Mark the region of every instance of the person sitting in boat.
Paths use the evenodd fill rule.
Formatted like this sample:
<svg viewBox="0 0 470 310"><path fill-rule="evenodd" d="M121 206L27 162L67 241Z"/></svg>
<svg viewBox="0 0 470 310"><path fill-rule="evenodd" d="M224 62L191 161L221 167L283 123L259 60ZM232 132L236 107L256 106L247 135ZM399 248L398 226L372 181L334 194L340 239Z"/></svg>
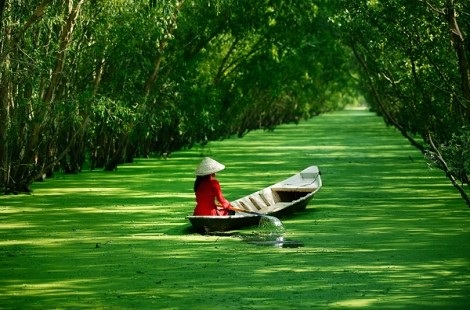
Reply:
<svg viewBox="0 0 470 310"><path fill-rule="evenodd" d="M226 168L224 165L209 157L205 157L201 162L195 171L196 179L194 185L194 190L196 197L196 202L197 204L194 211L194 215L210 216L211 215L230 215L235 213L229 209L231 208L230 202L225 199L222 193L220 185L214 174ZM215 204L217 200L219 204Z"/></svg>

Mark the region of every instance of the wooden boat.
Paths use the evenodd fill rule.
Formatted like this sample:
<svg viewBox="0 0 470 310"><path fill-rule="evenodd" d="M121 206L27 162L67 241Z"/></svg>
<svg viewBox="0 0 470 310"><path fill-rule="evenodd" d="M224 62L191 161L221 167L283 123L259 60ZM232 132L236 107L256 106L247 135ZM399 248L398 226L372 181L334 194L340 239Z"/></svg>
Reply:
<svg viewBox="0 0 470 310"><path fill-rule="evenodd" d="M291 215L299 211L304 210L310 201L322 186L321 176L317 166L311 166L298 173L280 182L241 198L231 202L232 206L238 209L244 210L244 212L238 212L234 215L224 216L197 216L191 215L186 217L191 223L194 229L200 233L219 232L238 229L251 226L258 225L262 216L267 215L278 217L282 216Z"/></svg>

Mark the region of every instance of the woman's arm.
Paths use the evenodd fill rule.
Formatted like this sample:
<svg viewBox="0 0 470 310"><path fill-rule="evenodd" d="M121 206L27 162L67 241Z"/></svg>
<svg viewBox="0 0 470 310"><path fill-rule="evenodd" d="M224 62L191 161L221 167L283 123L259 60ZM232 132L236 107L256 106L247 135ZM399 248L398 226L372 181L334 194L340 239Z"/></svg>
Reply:
<svg viewBox="0 0 470 310"><path fill-rule="evenodd" d="M230 206L230 202L226 200L222 193L220 184L216 179L212 179L212 182L215 193L215 196L217 200L224 209L229 209L231 205Z"/></svg>

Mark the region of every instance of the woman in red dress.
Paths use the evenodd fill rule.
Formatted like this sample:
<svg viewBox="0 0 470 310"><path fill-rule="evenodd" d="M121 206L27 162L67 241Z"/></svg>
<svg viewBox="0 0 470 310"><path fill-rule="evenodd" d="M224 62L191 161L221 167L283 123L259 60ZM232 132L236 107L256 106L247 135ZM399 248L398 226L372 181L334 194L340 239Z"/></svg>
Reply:
<svg viewBox="0 0 470 310"><path fill-rule="evenodd" d="M208 157L205 157L198 166L195 172L196 176L197 176L194 185L194 190L196 197L196 207L194 211L194 215L201 215L205 216L210 215L227 215L235 213L229 209L231 208L230 202L225 199L222 193L220 185L218 181L215 177L215 173L225 169L224 165ZM217 200L219 205L215 204Z"/></svg>

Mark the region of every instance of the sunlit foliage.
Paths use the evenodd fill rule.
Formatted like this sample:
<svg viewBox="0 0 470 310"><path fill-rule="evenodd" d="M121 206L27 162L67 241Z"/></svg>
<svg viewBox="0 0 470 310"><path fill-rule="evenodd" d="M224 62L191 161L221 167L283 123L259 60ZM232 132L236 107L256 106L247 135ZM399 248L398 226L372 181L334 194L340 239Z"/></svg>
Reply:
<svg viewBox="0 0 470 310"><path fill-rule="evenodd" d="M334 20L343 36L343 42L351 47L361 67L361 85L372 109L381 114L388 123L398 128L412 143L426 154L433 165L444 170L449 178L470 206L468 192L470 179L470 168L468 157L470 146L468 142L470 118L470 55L469 51L470 23L470 3L466 1L408 1L404 0L366 1L347 1L342 11L338 12Z"/></svg>
<svg viewBox="0 0 470 310"><path fill-rule="evenodd" d="M237 134L241 136L256 128L273 128L281 123L298 121L343 106L337 99L348 95L348 80L339 74L350 57L335 40L328 18L329 7L322 1L189 1L71 0L65 1L1 1L0 6L1 19L0 30L0 70L1 118L5 121L0 124L0 187L2 193L26 191L31 182L60 168L68 173L80 173L89 158L90 167L112 170L119 164L139 156L167 155L175 150Z"/></svg>

